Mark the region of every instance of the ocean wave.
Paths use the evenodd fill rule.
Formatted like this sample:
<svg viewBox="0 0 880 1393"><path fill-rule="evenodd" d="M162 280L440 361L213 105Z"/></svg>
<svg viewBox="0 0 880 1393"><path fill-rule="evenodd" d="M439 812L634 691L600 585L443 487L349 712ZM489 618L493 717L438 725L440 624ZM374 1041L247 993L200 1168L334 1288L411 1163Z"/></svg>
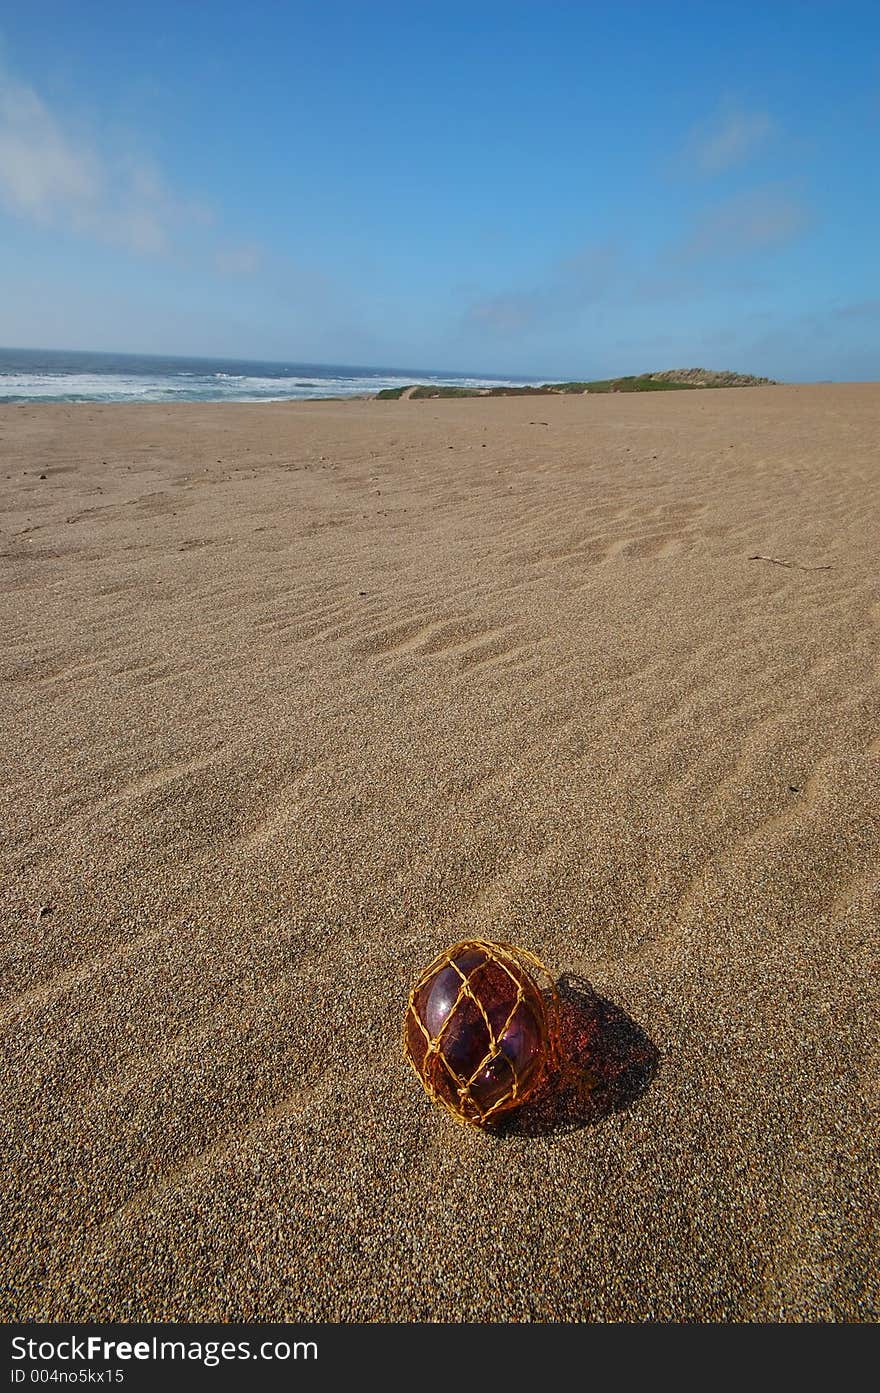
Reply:
<svg viewBox="0 0 880 1393"><path fill-rule="evenodd" d="M385 389L421 382L470 388L517 385L512 379L388 373L352 372L330 369L325 373L297 373L293 365L288 373L212 370L192 364L186 369L164 364L165 371L42 370L38 364L29 372L17 367L0 373L0 402L121 402L220 401L264 402L369 395Z"/></svg>
<svg viewBox="0 0 880 1393"><path fill-rule="evenodd" d="M156 382L134 376L75 373L65 374L9 373L0 375L0 400L80 399L97 401L105 399L141 399L158 390L183 393L190 389L185 383L178 386L171 379L160 388Z"/></svg>

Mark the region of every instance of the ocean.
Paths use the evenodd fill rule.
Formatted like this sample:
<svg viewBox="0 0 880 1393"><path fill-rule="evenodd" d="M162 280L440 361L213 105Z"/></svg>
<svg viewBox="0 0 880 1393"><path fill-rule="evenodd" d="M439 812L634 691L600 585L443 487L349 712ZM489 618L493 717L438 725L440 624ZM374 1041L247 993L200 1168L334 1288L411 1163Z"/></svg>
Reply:
<svg viewBox="0 0 880 1393"><path fill-rule="evenodd" d="M0 402L69 402L278 401L353 396L414 383L472 387L522 384L536 379L495 378L392 369L243 360L170 357L64 351L0 349Z"/></svg>

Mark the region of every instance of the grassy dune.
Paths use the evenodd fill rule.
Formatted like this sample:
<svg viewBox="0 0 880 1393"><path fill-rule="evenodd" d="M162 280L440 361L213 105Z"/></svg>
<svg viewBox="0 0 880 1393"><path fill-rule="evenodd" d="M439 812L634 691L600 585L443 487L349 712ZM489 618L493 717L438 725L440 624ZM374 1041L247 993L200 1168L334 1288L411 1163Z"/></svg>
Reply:
<svg viewBox="0 0 880 1393"><path fill-rule="evenodd" d="M458 398L484 396L514 396L692 390L708 387L722 387L772 385L770 379L728 372L698 369L678 369L599 380L546 383L539 386L503 386L487 388L472 388L426 384L414 384L382 390L377 393L377 400L400 400L404 395L413 399Z"/></svg>

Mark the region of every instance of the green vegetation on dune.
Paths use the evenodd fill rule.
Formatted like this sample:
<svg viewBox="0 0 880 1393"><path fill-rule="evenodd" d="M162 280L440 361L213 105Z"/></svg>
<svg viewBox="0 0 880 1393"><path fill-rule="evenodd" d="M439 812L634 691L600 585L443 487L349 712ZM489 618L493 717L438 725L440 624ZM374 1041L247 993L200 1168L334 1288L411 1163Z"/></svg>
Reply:
<svg viewBox="0 0 880 1393"><path fill-rule="evenodd" d="M425 384L417 384L381 390L376 395L376 400L399 400L405 393L412 399L515 396L566 394L601 394L621 392L675 391L765 385L777 385L770 379L730 372L694 368L668 370L601 380L548 383L538 386L504 386L485 388L471 388Z"/></svg>
<svg viewBox="0 0 880 1393"><path fill-rule="evenodd" d="M571 393L600 393L648 391L693 390L697 385L673 380L661 380L646 374L603 380L550 384L540 390L547 392L564 394Z"/></svg>
<svg viewBox="0 0 880 1393"><path fill-rule="evenodd" d="M423 399L437 397L451 398L468 397L484 394L478 389L474 389L450 386L437 387L429 385L417 385L410 395L414 399Z"/></svg>
<svg viewBox="0 0 880 1393"><path fill-rule="evenodd" d="M416 400L448 398L470 398L496 396L544 395L558 389L548 386L534 387L530 386L514 387L468 388L427 384L413 384L407 387L399 387L380 390L376 395L375 400L398 400L406 394L410 399Z"/></svg>

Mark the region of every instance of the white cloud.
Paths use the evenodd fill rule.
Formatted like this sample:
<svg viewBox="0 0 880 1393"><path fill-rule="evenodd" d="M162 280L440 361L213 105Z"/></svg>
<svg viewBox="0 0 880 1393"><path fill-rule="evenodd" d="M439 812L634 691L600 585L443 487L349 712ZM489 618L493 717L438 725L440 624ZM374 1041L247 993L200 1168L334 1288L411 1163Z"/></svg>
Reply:
<svg viewBox="0 0 880 1393"><path fill-rule="evenodd" d="M476 328L502 337L520 335L552 322L569 319L604 298L610 286L623 272L622 248L608 242L586 246L574 255L559 261L543 283L519 290L513 290L478 298L469 306L465 321Z"/></svg>
<svg viewBox="0 0 880 1393"><path fill-rule="evenodd" d="M12 214L44 226L66 229L144 256L167 256L188 227L206 220L204 210L173 195L155 164L140 156L110 154L100 149L97 142L74 130L29 86L20 82L0 66L0 203Z"/></svg>
<svg viewBox="0 0 880 1393"><path fill-rule="evenodd" d="M219 247L215 253L214 260L215 267L221 274L231 276L248 276L256 274L262 267L263 257L260 249L254 244Z"/></svg>
<svg viewBox="0 0 880 1393"><path fill-rule="evenodd" d="M80 215L100 201L103 191L102 168L94 153L71 143L46 107L32 90L0 74L0 196L13 211L43 222L50 222L61 207Z"/></svg>
<svg viewBox="0 0 880 1393"><path fill-rule="evenodd" d="M709 122L695 129L687 145L686 158L702 174L715 175L744 162L758 153L776 133L776 124L767 113L758 111L749 112L740 108L729 108Z"/></svg>
<svg viewBox="0 0 880 1393"><path fill-rule="evenodd" d="M834 318L849 320L854 319L875 320L880 319L880 299L866 299L861 301L849 303L839 307L830 312Z"/></svg>
<svg viewBox="0 0 880 1393"><path fill-rule="evenodd" d="M772 184L736 195L703 214L681 249L684 258L730 256L771 249L792 242L806 230L812 220L809 210L783 186Z"/></svg>
<svg viewBox="0 0 880 1393"><path fill-rule="evenodd" d="M526 338L548 328L579 322L595 322L601 306L648 306L666 301L681 303L720 293L752 294L766 289L761 256L791 244L810 229L814 214L788 183L768 183L706 207L692 219L677 238L640 252L622 242L594 244L552 266L544 280L473 298L464 315L465 328L503 339Z"/></svg>
<svg viewBox="0 0 880 1393"><path fill-rule="evenodd" d="M473 326L501 336L517 335L533 329L551 314L556 304L555 288L550 286L541 290L512 291L480 298L468 308L467 319Z"/></svg>

